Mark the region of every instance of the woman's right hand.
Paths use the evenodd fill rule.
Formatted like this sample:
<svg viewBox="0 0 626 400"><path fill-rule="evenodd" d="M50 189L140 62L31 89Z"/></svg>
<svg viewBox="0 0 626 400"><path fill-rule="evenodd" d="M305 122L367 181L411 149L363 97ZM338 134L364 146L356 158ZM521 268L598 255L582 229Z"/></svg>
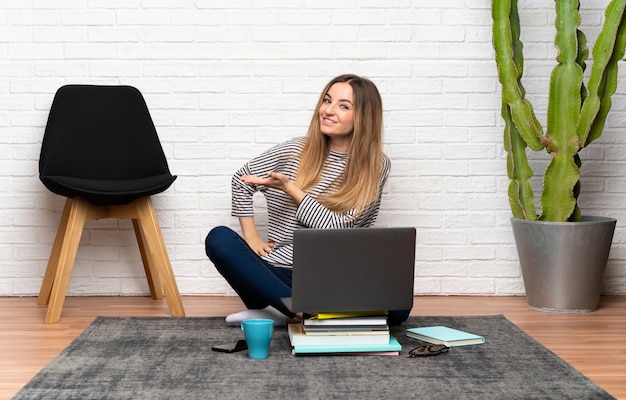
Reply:
<svg viewBox="0 0 626 400"><path fill-rule="evenodd" d="M271 241L267 242L264 241L259 237L253 217L243 217L239 219L240 225L242 229L243 237L246 242L249 246L256 254L260 256L264 256L270 254L273 250L275 246L275 243Z"/></svg>
<svg viewBox="0 0 626 400"><path fill-rule="evenodd" d="M261 239L257 236L256 238L245 238L246 242L254 252L260 256L264 256L270 254L273 250L275 246L275 242L266 242Z"/></svg>

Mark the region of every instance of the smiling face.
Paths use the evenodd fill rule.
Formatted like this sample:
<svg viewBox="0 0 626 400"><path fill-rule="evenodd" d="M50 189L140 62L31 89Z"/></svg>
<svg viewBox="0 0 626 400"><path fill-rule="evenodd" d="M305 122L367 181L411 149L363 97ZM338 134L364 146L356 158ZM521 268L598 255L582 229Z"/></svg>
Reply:
<svg viewBox="0 0 626 400"><path fill-rule="evenodd" d="M332 150L343 152L347 152L351 142L354 129L354 102L352 86L348 83L344 82L337 82L329 88L319 109L320 127L321 132L329 138L329 145Z"/></svg>

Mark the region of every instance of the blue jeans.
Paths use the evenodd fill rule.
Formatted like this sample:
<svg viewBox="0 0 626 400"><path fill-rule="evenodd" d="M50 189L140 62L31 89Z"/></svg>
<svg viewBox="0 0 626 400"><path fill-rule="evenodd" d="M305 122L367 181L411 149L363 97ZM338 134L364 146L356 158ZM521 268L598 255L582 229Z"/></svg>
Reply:
<svg viewBox="0 0 626 400"><path fill-rule="evenodd" d="M207 256L214 264L216 268L240 297L248 309L262 309L270 305L291 318L295 316L282 302L281 298L291 297L292 269L276 267L264 260L251 249L242 237L230 228L223 226L218 226L211 230L205 239L205 248Z"/></svg>
<svg viewBox="0 0 626 400"><path fill-rule="evenodd" d="M230 228L223 226L219 226L212 229L206 237L205 246L206 254L213 263L218 271L227 281L240 297L248 309L261 309L270 305L292 319L295 315L282 303L281 298L291 297L292 269L277 267L265 261L250 248L242 237ZM388 319L389 325L398 325L408 318L410 310L395 310L389 312Z"/></svg>

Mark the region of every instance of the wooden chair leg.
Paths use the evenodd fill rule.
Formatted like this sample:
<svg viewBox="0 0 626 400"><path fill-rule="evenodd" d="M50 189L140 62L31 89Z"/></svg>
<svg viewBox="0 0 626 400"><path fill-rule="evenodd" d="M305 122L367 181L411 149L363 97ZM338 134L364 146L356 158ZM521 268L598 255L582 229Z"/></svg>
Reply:
<svg viewBox="0 0 626 400"><path fill-rule="evenodd" d="M152 202L149 197L143 197L134 201L130 204L118 206L99 206L93 205L86 200L78 198L67 199L38 298L38 304L44 305L49 304L45 319L45 323L55 323L59 321L84 225L86 220L106 218L132 218L134 229L152 297L156 299L160 299L165 296L170 312L173 316L184 316L185 312Z"/></svg>
<svg viewBox="0 0 626 400"><path fill-rule="evenodd" d="M152 298L155 299L163 299L163 291L160 280L153 261L147 251L146 239L144 234L137 219L135 217L132 222L140 253Z"/></svg>
<svg viewBox="0 0 626 400"><path fill-rule="evenodd" d="M38 305L48 305L60 257L64 236L67 230L70 211L73 199L67 198L65 204L63 212L60 220L55 239L51 252L37 302Z"/></svg>
<svg viewBox="0 0 626 400"><path fill-rule="evenodd" d="M184 309L180 295L160 229L152 201L149 197L144 197L137 200L137 218L139 226L145 237L145 246L150 259L151 259L158 274L171 315L181 317L185 315Z"/></svg>
<svg viewBox="0 0 626 400"><path fill-rule="evenodd" d="M58 252L58 260L47 311L45 319L45 323L57 323L60 318L73 266L84 226L90 206L87 201L79 198L75 198L71 200L71 206L68 215L67 222L67 226L63 235L62 243Z"/></svg>

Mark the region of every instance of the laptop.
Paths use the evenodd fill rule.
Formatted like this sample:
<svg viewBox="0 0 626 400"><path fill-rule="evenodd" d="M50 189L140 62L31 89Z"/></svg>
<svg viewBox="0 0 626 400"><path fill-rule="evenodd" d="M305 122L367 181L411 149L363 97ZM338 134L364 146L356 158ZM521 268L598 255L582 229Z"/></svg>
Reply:
<svg viewBox="0 0 626 400"><path fill-rule="evenodd" d="M294 242L292 297L282 300L293 313L301 313L378 311L387 310L411 310L413 303L416 229L407 227L392 228L313 229L299 229L294 232Z"/></svg>

